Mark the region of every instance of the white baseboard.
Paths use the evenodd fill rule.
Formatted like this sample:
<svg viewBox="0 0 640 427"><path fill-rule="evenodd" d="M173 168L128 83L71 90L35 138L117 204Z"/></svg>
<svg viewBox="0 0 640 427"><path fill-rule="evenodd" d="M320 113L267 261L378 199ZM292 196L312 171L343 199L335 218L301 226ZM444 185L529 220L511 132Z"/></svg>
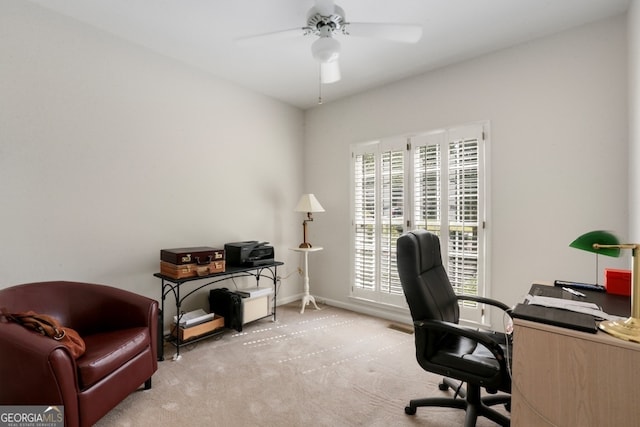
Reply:
<svg viewBox="0 0 640 427"><path fill-rule="evenodd" d="M346 302L315 296L316 302L360 313L400 323L411 325L414 324L407 309L391 308L387 308L378 304L372 303L362 300L354 299L354 302ZM303 294L299 294L277 299L277 305L282 305L302 300Z"/></svg>

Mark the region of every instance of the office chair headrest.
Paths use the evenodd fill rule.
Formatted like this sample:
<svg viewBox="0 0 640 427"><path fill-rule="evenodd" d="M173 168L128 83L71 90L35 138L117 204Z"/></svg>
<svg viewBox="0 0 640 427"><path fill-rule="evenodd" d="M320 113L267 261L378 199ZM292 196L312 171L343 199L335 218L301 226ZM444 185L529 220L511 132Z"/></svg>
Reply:
<svg viewBox="0 0 640 427"><path fill-rule="evenodd" d="M440 243L438 236L425 230L416 230L409 232L415 239L417 247L419 251L419 272L427 271L439 266L442 266L442 261Z"/></svg>
<svg viewBox="0 0 640 427"><path fill-rule="evenodd" d="M442 262L440 244L438 236L425 230L416 230L404 234L398 239L397 250L397 257L398 273L413 319L437 319L457 323L459 318L459 310L456 297Z"/></svg>

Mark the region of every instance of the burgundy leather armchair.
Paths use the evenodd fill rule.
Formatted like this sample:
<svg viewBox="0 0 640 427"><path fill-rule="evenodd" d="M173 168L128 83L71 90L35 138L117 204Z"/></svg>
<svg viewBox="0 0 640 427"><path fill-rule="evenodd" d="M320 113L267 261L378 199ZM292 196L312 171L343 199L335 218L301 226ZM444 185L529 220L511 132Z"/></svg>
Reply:
<svg viewBox="0 0 640 427"><path fill-rule="evenodd" d="M55 281L19 285L0 290L0 308L6 308L8 312L21 312L30 310L55 317L65 326L77 330L86 343L86 353L75 360L66 348L53 339L35 333L15 323L0 321L0 405L64 405L66 427L91 426L131 393L143 385L145 389L151 388L151 377L157 369L158 303L154 300L114 287L76 282Z"/></svg>

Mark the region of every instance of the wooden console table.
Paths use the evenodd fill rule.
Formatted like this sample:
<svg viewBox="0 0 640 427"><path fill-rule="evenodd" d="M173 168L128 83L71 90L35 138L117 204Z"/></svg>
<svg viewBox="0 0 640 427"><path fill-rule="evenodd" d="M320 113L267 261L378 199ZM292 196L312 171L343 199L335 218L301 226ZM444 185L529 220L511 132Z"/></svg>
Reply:
<svg viewBox="0 0 640 427"><path fill-rule="evenodd" d="M265 275L271 280L274 288L272 313L265 317L272 316L274 322L276 319L276 309L277 287L278 276L277 275L277 267L285 264L279 261L275 261L256 266L246 267L227 266L224 272L216 273L210 275L176 279L159 273L153 274L162 280L161 319L162 328L164 328L165 316L165 298L171 293L174 297L176 309L176 313L180 314L182 304L186 298L201 289L222 281L238 277L251 276L256 278L256 286L260 286L260 278ZM185 294L181 296L181 289L188 283L197 281L206 281L197 285ZM180 359L180 347L183 343L177 336L174 341L176 348L175 360ZM188 341L190 343L214 336L219 334L221 331L216 331ZM158 350L158 360L164 360L164 356L163 345ZM162 330L158 332L161 334Z"/></svg>

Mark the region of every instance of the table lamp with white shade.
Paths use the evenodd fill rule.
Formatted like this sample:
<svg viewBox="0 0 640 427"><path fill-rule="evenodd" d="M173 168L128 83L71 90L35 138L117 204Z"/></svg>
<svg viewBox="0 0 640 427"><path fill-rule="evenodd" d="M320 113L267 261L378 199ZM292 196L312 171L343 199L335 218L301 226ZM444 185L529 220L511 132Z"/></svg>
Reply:
<svg viewBox="0 0 640 427"><path fill-rule="evenodd" d="M303 194L298 203L294 211L299 212L306 212L307 216L303 223L303 242L298 246L301 248L311 248L312 246L307 240L307 222L313 221L312 212L324 212L324 209L314 195L315 194Z"/></svg>

